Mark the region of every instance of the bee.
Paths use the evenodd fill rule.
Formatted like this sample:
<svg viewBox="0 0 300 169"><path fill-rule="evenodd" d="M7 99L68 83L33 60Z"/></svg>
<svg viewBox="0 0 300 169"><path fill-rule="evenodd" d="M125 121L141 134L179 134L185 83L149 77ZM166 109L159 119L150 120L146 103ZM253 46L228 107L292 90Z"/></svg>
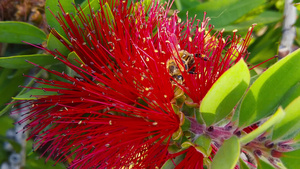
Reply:
<svg viewBox="0 0 300 169"><path fill-rule="evenodd" d="M176 83L182 84L184 80L181 72L186 71L191 74L195 74L195 65L194 67L195 61L195 57L198 57L204 60L204 61L208 61L208 59L205 55L197 54L191 54L185 50L179 50L177 54L176 50L173 57L177 59L181 59L182 63L183 64L177 64L175 60L173 59L172 58L167 61L167 69L172 77L172 79L176 80L178 82Z"/></svg>
<svg viewBox="0 0 300 169"><path fill-rule="evenodd" d="M180 46L177 40L177 39L176 35L172 34L168 42L169 43L169 47L171 48L173 52L173 56L170 57L166 64L167 65L167 69L171 77L172 77L171 80L174 85L176 83L183 84L184 78L183 80L182 72L187 71L191 74L195 74L195 57L203 59L204 61L208 61L208 59L205 55L199 54L192 54L185 50L180 50ZM174 82L175 79L176 82Z"/></svg>

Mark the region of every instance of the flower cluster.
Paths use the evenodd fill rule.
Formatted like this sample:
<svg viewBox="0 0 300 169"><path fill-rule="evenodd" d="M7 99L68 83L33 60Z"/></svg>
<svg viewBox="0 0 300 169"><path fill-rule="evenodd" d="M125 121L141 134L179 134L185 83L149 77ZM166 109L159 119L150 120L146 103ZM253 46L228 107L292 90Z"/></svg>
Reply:
<svg viewBox="0 0 300 169"><path fill-rule="evenodd" d="M39 88L34 88L58 93L54 95L38 95L36 100L24 101L30 103L30 111L21 123L28 123L25 130L30 130L31 135L28 139L35 138L34 148L45 147L50 157L63 162L71 159L70 168L76 167L119 168L125 167L144 168L162 167L169 159L178 168L202 168L210 163L219 146L223 141L236 133L230 126L220 127L201 124L195 120L202 99L217 79L234 64L242 58L246 59L248 55L246 49L248 45L253 28L250 28L248 33L244 39L236 35L235 30L232 37L223 37L223 31L213 32L213 27L208 24L209 18L204 16L203 20L189 19L182 23L176 12L170 10L171 3L161 5L159 1L130 3L126 0L103 4L100 0L100 9L94 12L90 6L90 14L85 14L81 8L77 8L78 16L65 12L61 5L62 15L57 17L68 39L64 38L52 28L51 33L57 38L72 52L78 57L74 60L69 59L58 51L46 50L75 72L74 76L37 66L57 76L63 80L51 80L36 78L37 82L47 87ZM210 151L206 154L200 151L196 143L197 137L204 132L213 140ZM177 163L173 159L185 157Z"/></svg>

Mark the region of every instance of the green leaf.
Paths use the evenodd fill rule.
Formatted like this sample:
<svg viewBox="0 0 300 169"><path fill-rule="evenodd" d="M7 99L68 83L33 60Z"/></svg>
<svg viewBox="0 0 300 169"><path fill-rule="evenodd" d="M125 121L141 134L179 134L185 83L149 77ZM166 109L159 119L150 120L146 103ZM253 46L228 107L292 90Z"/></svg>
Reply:
<svg viewBox="0 0 300 169"><path fill-rule="evenodd" d="M92 7L92 9L95 13L100 10L101 10L100 1L98 0L92 0L91 2L90 0L90 5L87 3L83 3L86 5L81 8L83 9L81 13L86 16L91 15L91 12L90 7ZM113 23L114 21L114 16L108 3L102 0L101 0L101 4L105 3L104 4L102 7L105 16L106 22ZM77 14L74 18L79 24L80 27L84 27L83 24L80 19L78 15ZM101 14L100 12L99 14ZM113 24L112 25L113 27Z"/></svg>
<svg viewBox="0 0 300 169"><path fill-rule="evenodd" d="M300 80L300 50L297 50L275 64L263 73L253 84L248 91L245 97L242 102L239 118L239 126L247 126L259 120L272 114L281 104L283 96L285 96L293 86L295 86Z"/></svg>
<svg viewBox="0 0 300 169"><path fill-rule="evenodd" d="M17 87L24 82L24 76L18 77L20 76L16 76L14 79L20 80L22 82L19 82L14 85L10 84L12 82L8 83L5 83L6 86L8 84L8 89L3 88L3 85L0 86L0 89L4 89L1 91L10 91L8 92L14 91L9 88L13 87ZM0 116L2 116L4 114L8 111L9 111L13 104L7 104L0 112ZM34 83L35 79L33 78L25 85L28 87L32 86ZM45 70L44 71L43 69L36 73L35 77L37 77L37 78L41 76ZM24 93L28 89L24 88L16 95L18 96ZM18 72L22 73L26 73L27 72L22 69L18 69L18 71L14 74L18 75L19 74ZM1 96L14 96L11 94L6 94L0 93ZM4 69L4 71L8 70L9 71L15 71L12 69ZM0 78L0 82L3 79L3 77L2 79L3 74L1 74ZM45 66L46 69L48 69L51 67L49 66ZM9 100L7 102L12 99L9 98ZM0 99L0 103L1 105L1 101ZM6 78L5 74L4 75Z"/></svg>
<svg viewBox="0 0 300 169"><path fill-rule="evenodd" d="M108 19L110 23L111 23L115 22L114 17L114 16L110 7L108 3L106 2L103 6L104 11L106 20L108 21Z"/></svg>
<svg viewBox="0 0 300 169"><path fill-rule="evenodd" d="M39 28L32 25L24 22L10 21L0 21L0 42L9 43L13 43L24 44L24 42L23 41L34 44L40 44L44 41L46 40L46 34L40 29Z"/></svg>
<svg viewBox="0 0 300 169"><path fill-rule="evenodd" d="M190 9L195 7L201 4L202 2L203 4L203 2L196 0L181 0L182 10L180 11L189 11ZM163 2L167 0L162 1L162 0L160 1Z"/></svg>
<svg viewBox="0 0 300 169"><path fill-rule="evenodd" d="M238 161L240 154L240 146L238 138L235 136L233 136L229 139L224 141L223 145L220 148L213 159L211 166L211 169L233 169Z"/></svg>
<svg viewBox="0 0 300 169"><path fill-rule="evenodd" d="M199 150L199 146L200 147L202 148L200 149L204 151L200 151L208 157L210 155L211 151L211 138L208 136L203 134L199 136L194 142L197 146L198 147L194 147Z"/></svg>
<svg viewBox="0 0 300 169"><path fill-rule="evenodd" d="M285 113L281 107L279 107L276 113L264 123L260 126L250 133L239 139L241 144L246 144L251 141L253 140L260 135L270 128L272 126L280 122L284 117L286 113Z"/></svg>
<svg viewBox="0 0 300 169"><path fill-rule="evenodd" d="M84 6L82 6L82 11L80 12L81 14L86 16L91 15L92 15L91 13L90 6L94 12L96 13L100 8L100 4L99 0L91 0L90 3L90 5L87 3L82 3L86 5ZM80 15L76 15L74 18L74 20L76 20L81 28L83 28L83 24L80 19L79 16Z"/></svg>
<svg viewBox="0 0 300 169"><path fill-rule="evenodd" d="M275 169L275 167L273 166L271 166L273 165L268 162L259 158L257 169Z"/></svg>
<svg viewBox="0 0 300 169"><path fill-rule="evenodd" d="M45 7L46 7L45 12L47 23L59 33L63 36L66 37L67 37L63 29L58 21L57 22L56 15L57 17L59 13L62 17L62 14L59 5L58 0L46 0ZM61 0L63 1L59 1L63 8L66 13L72 13L74 16L76 11L72 3L74 3L74 0Z"/></svg>
<svg viewBox="0 0 300 169"><path fill-rule="evenodd" d="M290 89L282 99L281 105L284 109L285 108L293 101L298 97L300 96L300 82L298 83Z"/></svg>
<svg viewBox="0 0 300 169"><path fill-rule="evenodd" d="M34 65L30 63L27 63L26 60L27 60L34 63L39 65L42 66L58 63L59 63L59 60L55 59L54 58L52 55L48 54L35 54L31 55L22 55L6 57L0 57L0 67L2 67L12 69L32 68L34 67Z"/></svg>
<svg viewBox="0 0 300 169"><path fill-rule="evenodd" d="M13 119L11 118L7 115L3 116L0 116L0 125L1 123L0 131L0 135L4 135L2 136L6 135L6 131L9 129L14 127L13 123L14 123Z"/></svg>
<svg viewBox="0 0 300 169"><path fill-rule="evenodd" d="M246 90L249 84L250 80L250 74L247 65L242 59L223 74L214 84L203 99L200 106L200 111L204 121L208 126L223 119L225 117L230 113L241 98Z"/></svg>
<svg viewBox="0 0 300 169"><path fill-rule="evenodd" d="M300 162L299 164L300 158L300 149L297 150L289 152L285 152L283 153L281 158L280 159L285 166L286 168L291 169L295 169L299 168Z"/></svg>
<svg viewBox="0 0 300 169"><path fill-rule="evenodd" d="M282 20L283 15L282 13L275 11L264 11L264 12L255 17L255 18L248 20L235 24L231 24L227 26L223 27L225 28L225 31L232 31L235 29L239 30L240 31L244 30L244 31L249 29L249 25L250 26L255 23L258 25L263 25L278 22L281 18ZM275 36L278 38L280 38L280 36ZM250 49L249 52L250 50L252 54L252 52Z"/></svg>
<svg viewBox="0 0 300 169"><path fill-rule="evenodd" d="M56 51L58 51L62 54L66 56L70 53L70 50L58 39L57 39L51 32L48 37L47 44L47 48L52 51L58 50ZM69 41L62 36L61 36L65 41L66 42L70 44Z"/></svg>
<svg viewBox="0 0 300 169"><path fill-rule="evenodd" d="M278 49L278 43L281 37L281 31L282 31L281 27L275 27L274 25L270 25L265 33L261 36L255 40L255 43L253 43L249 46L248 51L252 51L251 52L247 61L253 65L256 65L261 63L277 55ZM262 67L268 67L276 62L278 60L275 58L259 66Z"/></svg>
<svg viewBox="0 0 300 169"><path fill-rule="evenodd" d="M161 169L171 169L175 168L174 162L177 166L184 158L184 154L181 155L174 158L176 159L173 159L173 162L171 159L167 160L163 166L162 165Z"/></svg>
<svg viewBox="0 0 300 169"><path fill-rule="evenodd" d="M55 87L47 85L41 85L37 88L41 88L39 89L34 89L30 90L27 92L23 94L19 95L15 97L12 98L15 100L34 100L38 98L34 96L43 96L52 95L56 95L59 93L50 91L44 91L43 88L58 88L56 87Z"/></svg>
<svg viewBox="0 0 300 169"><path fill-rule="evenodd" d="M71 52L70 52L67 59L69 60L67 61L69 61L74 65L80 67L81 64L79 63L84 63L79 57L76 53L75 51Z"/></svg>
<svg viewBox="0 0 300 169"><path fill-rule="evenodd" d="M299 122L300 116L300 96L296 99L285 108L286 115L285 116L280 123L276 124L274 127L273 133L272 140L281 139L279 138L289 139L299 132L300 124L300 120Z"/></svg>
<svg viewBox="0 0 300 169"><path fill-rule="evenodd" d="M0 107L0 116L4 114L7 111L2 111L4 106L10 102L12 96L14 96L20 90L19 85L24 83L24 81L25 77L21 74L26 73L27 73L27 70L21 69L17 70L9 69L0 69Z"/></svg>
<svg viewBox="0 0 300 169"><path fill-rule="evenodd" d="M181 0L175 0L175 4L178 10L181 11L182 9L182 7Z"/></svg>
<svg viewBox="0 0 300 169"><path fill-rule="evenodd" d="M250 169L243 159L240 158L239 162L240 166L239 164L240 169Z"/></svg>
<svg viewBox="0 0 300 169"><path fill-rule="evenodd" d="M206 11L208 17L213 18L210 22L210 24L214 25L216 29L221 29L228 25L229 25L237 20L255 8L256 8L265 3L265 0L239 1L241 0L226 0L228 1L220 0L216 0L214 1L210 1L203 3L201 3L193 8L188 9L180 12L178 17L185 18L187 10L189 12L189 16L192 16L197 15L196 19L203 19L203 12L198 12L201 11ZM249 24L248 27L250 26Z"/></svg>

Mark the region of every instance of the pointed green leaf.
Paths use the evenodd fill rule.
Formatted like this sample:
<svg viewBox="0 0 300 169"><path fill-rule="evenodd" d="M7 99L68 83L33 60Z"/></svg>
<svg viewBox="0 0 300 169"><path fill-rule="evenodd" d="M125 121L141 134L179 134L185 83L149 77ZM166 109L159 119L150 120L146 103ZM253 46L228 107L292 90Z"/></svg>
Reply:
<svg viewBox="0 0 300 169"><path fill-rule="evenodd" d="M276 168L272 166L273 165L268 162L259 158L257 169L276 169Z"/></svg>
<svg viewBox="0 0 300 169"><path fill-rule="evenodd" d="M43 90L43 88L57 88L59 87L55 87L47 85L41 85L37 88L41 88L39 89L32 89L25 93L17 96L15 97L11 97L15 100L33 100L37 99L38 96L56 95L59 93L56 92Z"/></svg>
<svg viewBox="0 0 300 169"><path fill-rule="evenodd" d="M40 44L44 41L46 40L46 34L40 29L39 28L32 25L24 22L10 21L0 21L0 42L9 43L14 43L23 44L25 43L21 41L23 41L34 44Z"/></svg>
<svg viewBox="0 0 300 169"><path fill-rule="evenodd" d="M45 7L46 7L45 12L47 23L59 33L65 37L67 37L62 27L58 21L57 21L56 17L59 13L62 16L61 10L59 6L58 0L46 0ZM72 13L74 16L76 11L72 3L74 3L74 0L62 0L60 1L59 1L63 8L66 13Z"/></svg>
<svg viewBox="0 0 300 169"><path fill-rule="evenodd" d="M204 121L208 126L223 119L225 117L230 113L241 98L246 90L249 84L250 80L250 74L247 66L245 62L241 59L240 61L224 73L214 84L208 92L202 101L200 107L200 111Z"/></svg>
<svg viewBox="0 0 300 169"><path fill-rule="evenodd" d="M80 13L86 16L87 16L91 15L91 11L90 6L94 12L97 13L97 11L101 10L101 6L99 5L104 4L102 7L105 16L106 22L108 22L112 24L114 21L114 16L109 4L110 3L104 2L106 1L101 0L101 4L99 0L92 0L91 2L90 0L90 5L87 3L83 3L85 6L82 7L82 12ZM81 21L79 16L77 14L74 18L79 24L80 27L84 27L82 22Z"/></svg>
<svg viewBox="0 0 300 169"><path fill-rule="evenodd" d="M175 4L178 10L181 11L182 9L182 7L181 0L175 0Z"/></svg>
<svg viewBox="0 0 300 169"><path fill-rule="evenodd" d="M56 50L62 54L66 56L70 53L70 50L58 39L51 33L50 33L48 37L47 44L47 48L52 51L56 51ZM62 36L61 36L65 41L65 42L69 43L69 41Z"/></svg>
<svg viewBox="0 0 300 169"><path fill-rule="evenodd" d="M286 115L285 116L280 123L276 124L274 127L272 138L274 140L281 138L288 139L289 139L299 132L300 124L300 120L299 122L300 116L300 96L296 99L285 108Z"/></svg>
<svg viewBox="0 0 300 169"><path fill-rule="evenodd" d="M108 19L110 23L114 22L114 16L108 3L107 2L101 7L104 9L105 17L108 22Z"/></svg>
<svg viewBox="0 0 300 169"><path fill-rule="evenodd" d="M76 53L75 51L71 52L70 52L67 59L69 60L67 61L69 61L74 65L80 67L81 64L79 63L83 63L83 62Z"/></svg>
<svg viewBox="0 0 300 169"><path fill-rule="evenodd" d="M300 132L296 134L293 138L294 143L295 142L298 142L299 144L300 140Z"/></svg>
<svg viewBox="0 0 300 169"><path fill-rule="evenodd" d="M82 3L86 5L84 6L82 6L82 11L80 12L81 14L86 16L90 15L91 17L91 12L90 7L93 9L91 10L95 12L95 13L101 8L99 0L92 0L90 1L90 5L87 3ZM83 27L83 24L80 19L79 15L75 15L74 20L76 20L81 28Z"/></svg>
<svg viewBox="0 0 300 169"><path fill-rule="evenodd" d="M295 169L299 168L300 164L300 149L297 150L289 152L285 152L283 153L281 158L280 159L287 169Z"/></svg>
<svg viewBox="0 0 300 169"><path fill-rule="evenodd" d="M213 159L211 166L211 169L233 169L237 163L240 155L240 146L238 138L235 136L234 136L229 139L224 141L223 145L222 145Z"/></svg>
<svg viewBox="0 0 300 169"><path fill-rule="evenodd" d="M281 107L279 107L275 114L264 123L260 126L250 133L239 139L241 144L246 144L254 139L263 133L268 129L275 124L279 123L284 117L285 115L285 113Z"/></svg>
<svg viewBox="0 0 300 169"><path fill-rule="evenodd" d="M289 91L292 87L299 83L300 79L300 50L297 50L272 66L261 75L253 84L248 91L242 102L239 117L239 126L247 126L259 120L272 114L277 107L281 105L282 99Z"/></svg>
<svg viewBox="0 0 300 169"><path fill-rule="evenodd" d="M27 63L26 60L32 62L41 66L48 65L52 64L59 63L59 60L55 59L54 58L52 55L48 54L34 54L32 55L22 55L6 57L0 57L0 67L8 68L13 69L32 68L34 67L34 65L30 63Z"/></svg>

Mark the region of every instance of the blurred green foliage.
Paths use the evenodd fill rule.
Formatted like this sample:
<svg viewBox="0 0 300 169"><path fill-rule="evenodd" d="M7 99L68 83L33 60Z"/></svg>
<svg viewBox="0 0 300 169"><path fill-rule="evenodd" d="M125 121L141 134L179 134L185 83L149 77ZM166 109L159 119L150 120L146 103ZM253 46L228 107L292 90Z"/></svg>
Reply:
<svg viewBox="0 0 300 169"><path fill-rule="evenodd" d="M247 61L249 65L255 65L272 57L277 54L279 42L281 38L281 27L283 19L284 0L253 0L249 1L245 0L175 0L172 10L180 10L179 16L184 20L195 17L202 20L205 12L207 17L211 18L210 24L214 25L216 31L224 29L225 35L230 35L236 28L242 36L247 32L249 27L253 24L257 24L249 50L251 52ZM60 64L42 51L32 46L22 43L25 41L34 44L42 44L52 50L56 49L67 56L71 54L67 51L54 36L28 23L12 21L7 22L2 21L0 24L0 55L0 97L0 116L0 137L4 137L7 130L13 127L13 121L8 116L11 105L5 105L12 101L12 97L25 99L29 99L32 93L37 91L28 92L18 87L20 85L26 85L24 82L26 78L22 75L28 73L29 71L38 72L34 67L24 61L28 60L43 66L47 65L51 66L51 69L62 71L70 71L62 64ZM28 155L25 168L31 169L38 168L52 168L54 162L50 160L46 165L44 164L45 158L39 158L38 153L31 153L31 140L27 151ZM51 13L46 7L46 18L48 23L52 28L56 28L60 34L65 35L59 24ZM57 6L57 0L47 0L46 5L56 14L61 12ZM76 12L72 4L74 0L60 1L67 12ZM297 37L295 41L296 45L300 45L300 23L299 19L295 25L297 30ZM0 146L0 164L7 159L7 154L2 146ZM82 10L88 5L85 0L75 0L76 4L82 4ZM267 68L278 60L274 59L262 65L263 68ZM41 73L35 76L50 76L50 78L58 78L51 75ZM63 164L57 164L55 168L65 168ZM5 141L0 139L0 145ZM168 1L166 0L161 0L162 3ZM257 74L251 72L251 76ZM92 3L97 1L89 0ZM294 2L300 2L295 0Z"/></svg>

